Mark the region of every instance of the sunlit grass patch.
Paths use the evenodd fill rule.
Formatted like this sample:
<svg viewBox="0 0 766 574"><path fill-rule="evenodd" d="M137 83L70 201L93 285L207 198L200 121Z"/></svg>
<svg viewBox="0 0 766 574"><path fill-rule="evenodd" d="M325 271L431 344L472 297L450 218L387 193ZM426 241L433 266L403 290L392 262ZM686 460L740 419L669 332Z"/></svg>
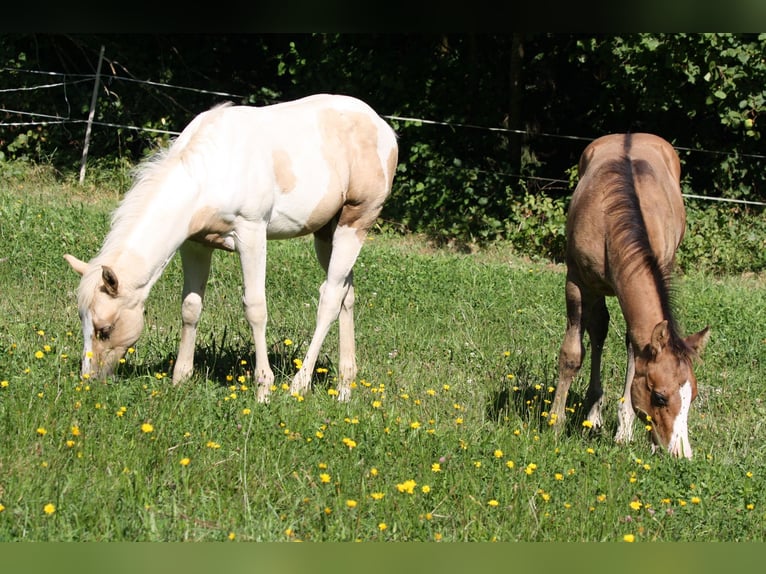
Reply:
<svg viewBox="0 0 766 574"><path fill-rule="evenodd" d="M684 324L712 323L714 333L699 370L700 394L690 413L690 435L696 458L682 462L652 451L640 426L629 446L612 442L625 362L619 309L611 307L612 324L604 355L605 424L600 433L582 432L585 374L573 385L567 407L567 428L561 435L550 430L550 403L555 392L557 355L564 329L563 268L495 252L461 255L431 250L409 238L380 236L363 248L356 271L358 375L349 403L336 400L337 329L327 337L310 394L299 400L288 392L312 331L321 276L309 240L270 243L267 282L270 356L276 377L269 404L258 403L249 328L241 311L241 276L235 256L216 253L196 350L197 370L189 382L175 388L170 381L179 335L180 264L174 259L148 299L145 332L111 379L96 382L78 374L82 344L75 300L76 278L60 257L66 250L87 258L96 251L108 223L106 204L21 200L0 187L0 207L18 225L2 227L0 246L9 258L0 271L0 313L0 453L0 540L423 541L652 541L763 540L764 491L761 383L766 346L755 325L763 324L766 295L760 282L690 275L678 286ZM35 263L36 274L21 272L26 261Z"/></svg>

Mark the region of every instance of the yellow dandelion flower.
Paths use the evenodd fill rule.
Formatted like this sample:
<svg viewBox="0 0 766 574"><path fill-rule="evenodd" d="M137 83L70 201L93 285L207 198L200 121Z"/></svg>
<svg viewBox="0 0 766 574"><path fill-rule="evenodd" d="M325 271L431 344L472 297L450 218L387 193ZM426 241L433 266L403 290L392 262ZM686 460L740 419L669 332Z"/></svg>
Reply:
<svg viewBox="0 0 766 574"><path fill-rule="evenodd" d="M1 380L3 381L0 381L0 388L7 388L9 385L9 381L5 380Z"/></svg>
<svg viewBox="0 0 766 574"><path fill-rule="evenodd" d="M293 343L294 342L290 339L288 338L283 341L283 342L285 346L291 346Z"/></svg>
<svg viewBox="0 0 766 574"><path fill-rule="evenodd" d="M329 396L338 396L339 393L338 392L336 389L330 388L327 392Z"/></svg>
<svg viewBox="0 0 766 574"><path fill-rule="evenodd" d="M515 464L513 460L507 460L505 464L507 467L507 468L511 469L515 467Z"/></svg>
<svg viewBox="0 0 766 574"><path fill-rule="evenodd" d="M431 468L432 472L437 473L441 471L441 468L440 463L433 463L431 466Z"/></svg>
<svg viewBox="0 0 766 574"><path fill-rule="evenodd" d="M251 409L249 408L245 408L242 410L242 414L245 415L250 415L251 413Z"/></svg>
<svg viewBox="0 0 766 574"><path fill-rule="evenodd" d="M495 458L502 458L504 455L503 451L499 449L496 449L493 454Z"/></svg>
<svg viewBox="0 0 766 574"><path fill-rule="evenodd" d="M44 353L42 351L38 350L39 351L36 351L34 356L35 356L36 359L41 359L44 357Z"/></svg>
<svg viewBox="0 0 766 574"><path fill-rule="evenodd" d="M81 432L78 426L77 427L76 425L71 427L71 434L74 436L80 436Z"/></svg>
<svg viewBox="0 0 766 574"><path fill-rule="evenodd" d="M431 492L431 487L428 485L423 485L421 488L422 493L427 494Z"/></svg>
<svg viewBox="0 0 766 574"><path fill-rule="evenodd" d="M634 500L630 502L630 508L636 511L640 510L642 506L643 506L641 502L637 500Z"/></svg>
<svg viewBox="0 0 766 574"><path fill-rule="evenodd" d="M233 532L229 532L228 537L228 538L230 541L234 541L236 537L236 534Z"/></svg>
<svg viewBox="0 0 766 574"><path fill-rule="evenodd" d="M434 534L434 540L437 542L441 541L443 537L443 535L442 534L437 532L437 533Z"/></svg>
<svg viewBox="0 0 766 574"><path fill-rule="evenodd" d="M321 462L317 465L319 469L326 470L328 467L327 463Z"/></svg>
<svg viewBox="0 0 766 574"><path fill-rule="evenodd" d="M607 498L606 494L602 493L597 496L597 501L600 502L605 502Z"/></svg>
<svg viewBox="0 0 766 574"><path fill-rule="evenodd" d="M346 505L347 507L352 509L356 507L358 503L357 502L357 501L352 499L348 499L347 501L346 499Z"/></svg>
<svg viewBox="0 0 766 574"><path fill-rule="evenodd" d="M41 436L45 436L47 434L47 430L43 427L38 427L36 430L37 434Z"/></svg>
<svg viewBox="0 0 766 574"><path fill-rule="evenodd" d="M190 462L190 458L186 457L184 457L178 462L184 467L189 465L191 461Z"/></svg>
<svg viewBox="0 0 766 574"><path fill-rule="evenodd" d="M301 359L297 358L295 358L294 360L293 358L293 363L296 368L296 369L300 370L302 368L303 364Z"/></svg>
<svg viewBox="0 0 766 574"><path fill-rule="evenodd" d="M499 503L496 499L490 499L487 504L491 507L496 507L500 504Z"/></svg>
<svg viewBox="0 0 766 574"><path fill-rule="evenodd" d="M353 440L349 438L343 438L342 440L343 444L347 446L350 450L356 447L357 443Z"/></svg>
<svg viewBox="0 0 766 574"><path fill-rule="evenodd" d="M386 524L387 523L382 522L378 524L378 528L381 532L386 530L388 528Z"/></svg>
<svg viewBox="0 0 766 574"><path fill-rule="evenodd" d="M70 439L71 440L67 440L66 443L65 443L68 448L70 448L74 447L76 443L75 441Z"/></svg>
<svg viewBox="0 0 766 574"><path fill-rule="evenodd" d="M482 464L481 461L474 461L473 464L475 467L476 469L481 468Z"/></svg>
<svg viewBox="0 0 766 574"><path fill-rule="evenodd" d="M555 473L554 476L555 480L560 481L561 481L564 479L564 475L561 473Z"/></svg>
<svg viewBox="0 0 766 574"><path fill-rule="evenodd" d="M372 407L378 409L376 408L381 408L382 404L383 403L379 400L374 400L372 403Z"/></svg>
<svg viewBox="0 0 766 574"><path fill-rule="evenodd" d="M753 510L754 508L754 503L749 503L746 505L746 509L749 510Z"/></svg>
<svg viewBox="0 0 766 574"><path fill-rule="evenodd" d="M322 473L319 475L320 479L321 483L327 484L326 483L331 483L331 476L327 473Z"/></svg>
<svg viewBox="0 0 766 574"><path fill-rule="evenodd" d="M629 543L633 543L635 540L635 536L632 534L625 534L623 537L623 541Z"/></svg>
<svg viewBox="0 0 766 574"><path fill-rule="evenodd" d="M155 430L154 429L153 425L149 423L143 423L141 426L141 431L145 433L151 433Z"/></svg>
<svg viewBox="0 0 766 574"><path fill-rule="evenodd" d="M399 492L402 493L413 494L414 489L417 484L414 480L410 479L402 483L399 483L396 485Z"/></svg>
<svg viewBox="0 0 766 574"><path fill-rule="evenodd" d="M222 446L220 444L216 442L211 440L206 443L206 447L213 449L218 449Z"/></svg>
<svg viewBox="0 0 766 574"><path fill-rule="evenodd" d="M56 506L52 503L47 503L43 508L44 513L48 515L53 515L56 511Z"/></svg>
<svg viewBox="0 0 766 574"><path fill-rule="evenodd" d="M584 420L582 424L583 427L588 428L592 428L593 426L593 422L589 420Z"/></svg>
<svg viewBox="0 0 766 574"><path fill-rule="evenodd" d="M700 504L701 502L701 498L696 496L692 497L691 496L690 502L693 504Z"/></svg>
<svg viewBox="0 0 766 574"><path fill-rule="evenodd" d="M1 504L0 505L0 513L4 511L5 510L5 506Z"/></svg>
<svg viewBox="0 0 766 574"><path fill-rule="evenodd" d="M375 467L374 467L370 469L370 475L374 477L378 476L379 472L377 468Z"/></svg>
<svg viewBox="0 0 766 574"><path fill-rule="evenodd" d="M586 449L586 453L589 454L595 454L595 450L594 449L589 447L589 448Z"/></svg>
<svg viewBox="0 0 766 574"><path fill-rule="evenodd" d="M378 501L383 499L385 495L385 493L381 492L374 492L370 495L373 500L374 500Z"/></svg>

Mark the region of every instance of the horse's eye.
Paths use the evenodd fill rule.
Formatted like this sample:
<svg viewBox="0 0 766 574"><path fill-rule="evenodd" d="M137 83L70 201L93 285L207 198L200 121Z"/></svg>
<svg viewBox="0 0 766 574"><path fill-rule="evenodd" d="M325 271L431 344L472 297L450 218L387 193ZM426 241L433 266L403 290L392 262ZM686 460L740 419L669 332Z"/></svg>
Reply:
<svg viewBox="0 0 766 574"><path fill-rule="evenodd" d="M112 325L96 329L95 334L97 339L103 341L108 340L112 331L113 327Z"/></svg>
<svg viewBox="0 0 766 574"><path fill-rule="evenodd" d="M663 407L667 405L667 398L662 394L656 391L652 391L651 396L651 400L654 406Z"/></svg>

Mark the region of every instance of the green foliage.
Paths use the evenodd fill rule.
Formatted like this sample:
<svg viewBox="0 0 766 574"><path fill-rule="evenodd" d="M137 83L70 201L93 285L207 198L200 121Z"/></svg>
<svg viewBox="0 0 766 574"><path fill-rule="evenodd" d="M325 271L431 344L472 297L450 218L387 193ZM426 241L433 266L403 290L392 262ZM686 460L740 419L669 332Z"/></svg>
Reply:
<svg viewBox="0 0 766 574"><path fill-rule="evenodd" d="M717 205L702 205L698 202L687 201L687 230L679 251L678 261L682 268L704 269L717 273L732 274L748 272L760 272L766 269L766 224L761 209L751 210L740 207L724 207Z"/></svg>
<svg viewBox="0 0 766 574"><path fill-rule="evenodd" d="M561 251L561 209L573 187L571 170L588 141L605 133L647 131L661 135L677 146L683 165L684 188L699 196L766 201L761 182L766 166L762 148L762 125L766 101L766 34L706 33L567 34L557 33L473 34L317 34L187 35L11 34L0 39L0 56L6 64L0 76L5 108L65 118L64 122L19 126L37 118L6 112L0 129L0 163L21 160L52 164L63 173L79 170L93 77L101 44L106 51L89 154L89 163L132 165L180 131L197 113L225 100L260 106L319 92L347 93L367 101L390 121L399 134L400 162L393 194L383 213L391 227L427 234L440 243L486 245L501 238L511 240L524 250L557 259ZM55 72L50 87L42 88L36 71ZM733 255L719 258L732 268L745 265ZM746 226L749 214L735 210L728 214Z"/></svg>

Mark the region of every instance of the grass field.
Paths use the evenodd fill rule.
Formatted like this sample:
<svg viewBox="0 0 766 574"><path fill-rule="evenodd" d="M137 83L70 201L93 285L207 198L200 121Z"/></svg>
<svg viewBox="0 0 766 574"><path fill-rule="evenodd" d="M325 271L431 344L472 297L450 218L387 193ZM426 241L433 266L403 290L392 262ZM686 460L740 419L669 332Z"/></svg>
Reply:
<svg viewBox="0 0 766 574"><path fill-rule="evenodd" d="M114 188L80 187L28 169L18 174L0 174L0 541L594 541L766 541L766 451L763 392L766 352L766 286L758 276L718 277L689 270L678 282L678 316L687 333L711 324L712 337L696 370L700 385L689 423L694 460L680 461L652 451L638 427L634 443L620 447L612 442L624 370L623 323L615 300L609 301L612 323L604 358L606 429L600 434L583 434L578 418L588 368L572 386L568 431L558 436L549 429L546 417L555 386L557 354L564 330L564 267L520 257L503 244L470 255L434 250L418 238L375 234L365 245L356 268L358 377L350 402L341 404L333 397L338 328L327 339L312 393L301 399L285 390L312 333L321 274L309 238L271 243L268 262L269 342L278 382L269 404L257 404L252 376L251 336L240 304L240 274L236 255L216 253L198 340L195 377L176 389L168 377L179 337L180 262L175 258L148 298L145 331L114 379L104 382L81 380L78 364L82 346L75 294L78 278L61 257L66 251L86 260L98 250L119 195Z"/></svg>

